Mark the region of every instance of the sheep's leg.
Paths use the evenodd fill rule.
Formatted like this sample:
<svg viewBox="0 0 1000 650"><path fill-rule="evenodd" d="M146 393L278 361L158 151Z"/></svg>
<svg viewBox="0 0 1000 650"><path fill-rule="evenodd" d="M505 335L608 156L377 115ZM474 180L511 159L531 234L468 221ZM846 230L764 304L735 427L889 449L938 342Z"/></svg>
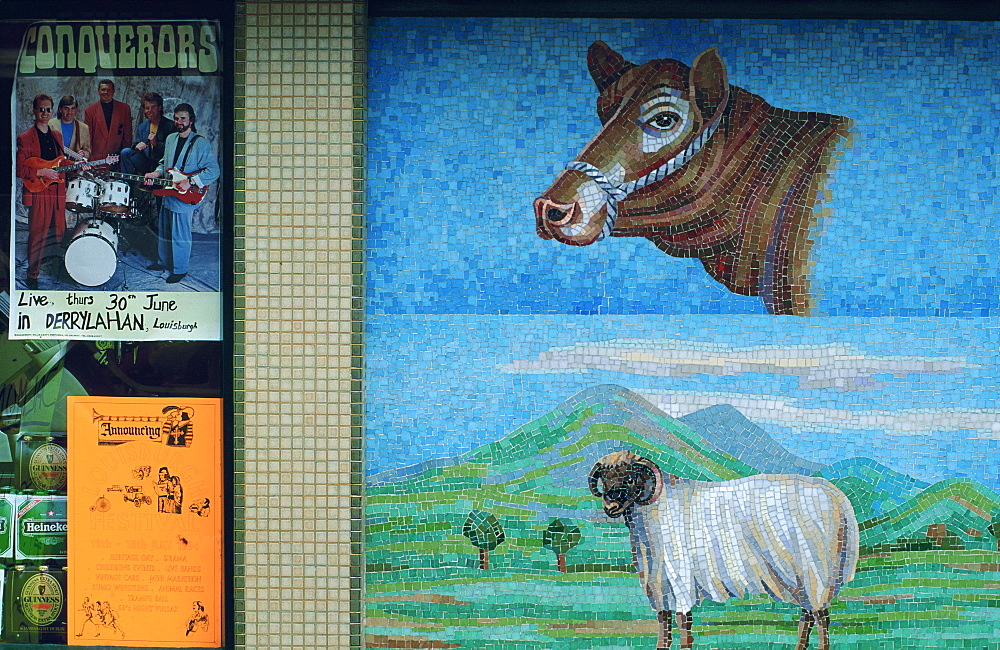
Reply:
<svg viewBox="0 0 1000 650"><path fill-rule="evenodd" d="M672 616L673 612L670 610L662 610L657 613L658 627L658 631L657 650L668 650L672 642Z"/></svg>
<svg viewBox="0 0 1000 650"><path fill-rule="evenodd" d="M813 617L817 625L818 631L818 641L817 650L829 650L829 634L828 630L830 619L828 609L821 609L813 612Z"/></svg>
<svg viewBox="0 0 1000 650"><path fill-rule="evenodd" d="M681 646L682 650L686 650L693 647L693 641L692 628L693 618L691 612L684 613L678 612L677 617L678 625L681 631Z"/></svg>
<svg viewBox="0 0 1000 650"><path fill-rule="evenodd" d="M810 634L814 621L814 616L812 612L803 608L800 617L798 629L798 642L796 646L796 650L804 650L808 647Z"/></svg>

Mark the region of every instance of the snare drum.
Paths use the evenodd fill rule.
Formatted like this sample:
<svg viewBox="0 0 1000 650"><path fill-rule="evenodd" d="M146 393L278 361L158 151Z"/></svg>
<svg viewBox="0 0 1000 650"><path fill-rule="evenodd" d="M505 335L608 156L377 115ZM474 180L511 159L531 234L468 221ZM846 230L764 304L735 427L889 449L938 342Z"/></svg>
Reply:
<svg viewBox="0 0 1000 650"><path fill-rule="evenodd" d="M118 180L112 180L105 183L100 198L99 205L99 209L105 212L116 214L126 213L130 211L130 187L126 182Z"/></svg>
<svg viewBox="0 0 1000 650"><path fill-rule="evenodd" d="M65 267L70 276L79 283L86 286L98 286L108 281L114 274L117 264L117 254L118 236L111 224L96 218L82 220L75 230L65 255Z"/></svg>
<svg viewBox="0 0 1000 650"><path fill-rule="evenodd" d="M80 213L93 211L97 199L101 194L100 184L97 181L81 177L77 177L69 181L66 188L66 209L70 211Z"/></svg>

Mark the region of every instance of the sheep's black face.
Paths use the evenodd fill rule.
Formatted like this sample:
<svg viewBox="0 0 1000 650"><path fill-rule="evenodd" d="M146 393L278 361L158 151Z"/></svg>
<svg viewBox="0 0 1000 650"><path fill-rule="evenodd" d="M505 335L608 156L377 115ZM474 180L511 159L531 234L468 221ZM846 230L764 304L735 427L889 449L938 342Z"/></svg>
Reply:
<svg viewBox="0 0 1000 650"><path fill-rule="evenodd" d="M595 495L603 498L605 512L609 517L616 518L623 515L627 516L635 505L645 505L650 502L655 488L655 480L651 467L638 463L631 463L626 465L608 466L596 469L591 476L591 490ZM603 493L599 489L599 483L603 483Z"/></svg>

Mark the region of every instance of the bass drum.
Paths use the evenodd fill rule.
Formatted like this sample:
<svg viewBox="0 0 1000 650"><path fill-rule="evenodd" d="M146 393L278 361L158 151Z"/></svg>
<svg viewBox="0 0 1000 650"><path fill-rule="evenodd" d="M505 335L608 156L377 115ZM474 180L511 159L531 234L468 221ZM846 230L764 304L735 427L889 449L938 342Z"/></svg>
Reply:
<svg viewBox="0 0 1000 650"><path fill-rule="evenodd" d="M82 220L75 230L65 256L65 266L68 273L75 281L86 286L98 286L104 284L114 275L117 264L117 254L118 236L112 225L100 219L91 218Z"/></svg>

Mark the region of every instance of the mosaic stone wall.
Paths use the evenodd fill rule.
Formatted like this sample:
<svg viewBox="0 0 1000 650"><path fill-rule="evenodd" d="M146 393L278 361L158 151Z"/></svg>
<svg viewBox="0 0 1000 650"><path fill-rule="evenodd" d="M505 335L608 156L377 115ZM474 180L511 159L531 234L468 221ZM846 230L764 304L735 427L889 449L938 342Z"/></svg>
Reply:
<svg viewBox="0 0 1000 650"><path fill-rule="evenodd" d="M815 21L378 18L369 25L366 323L366 643L369 648L653 648L662 629L656 611L677 609L672 635L699 648L788 648L805 634L800 611L809 610L814 648L827 624L833 648L994 647L1000 627L1000 449L998 267L996 255L997 25L984 23Z"/></svg>

